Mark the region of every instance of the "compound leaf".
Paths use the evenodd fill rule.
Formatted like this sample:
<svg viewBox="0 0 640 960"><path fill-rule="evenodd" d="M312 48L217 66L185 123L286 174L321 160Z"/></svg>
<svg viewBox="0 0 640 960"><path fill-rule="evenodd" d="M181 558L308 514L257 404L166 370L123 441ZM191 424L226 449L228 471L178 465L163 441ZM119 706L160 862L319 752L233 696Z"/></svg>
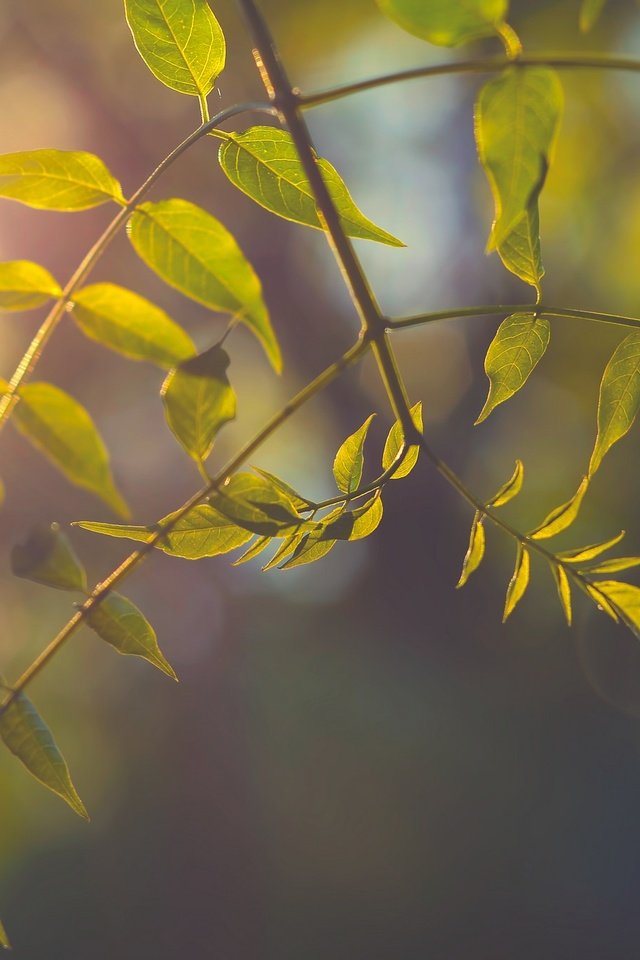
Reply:
<svg viewBox="0 0 640 960"><path fill-rule="evenodd" d="M522 388L546 351L550 337L550 325L546 318L537 316L533 313L518 313L509 317L502 322L488 350L485 360L485 371L490 382L490 389L484 406L476 421L476 425L484 421L496 407L509 399Z"/></svg>
<svg viewBox="0 0 640 960"><path fill-rule="evenodd" d="M604 372L600 388L598 411L598 433L589 466L589 475L593 476L610 448L627 434L633 425L640 407L640 333L630 333L615 350Z"/></svg>
<svg viewBox="0 0 640 960"><path fill-rule="evenodd" d="M514 573L508 587L503 618L503 623L507 620L523 596L529 583L530 573L530 559L528 551L519 543L517 548L517 552Z"/></svg>
<svg viewBox="0 0 640 960"><path fill-rule="evenodd" d="M27 310L40 306L48 300L54 298L58 298L62 295L62 291L58 283L46 269L38 264L28 261L9 261L0 263L0 311L16 311Z"/></svg>
<svg viewBox="0 0 640 960"><path fill-rule="evenodd" d="M390 430L383 450L382 465L383 471L390 469L400 452L404 439L404 432L401 424L398 420ZM389 479L399 479L407 476L414 468L418 460L420 450L419 446L410 446L401 464ZM412 420L417 429L422 432L423 426L422 402L418 402L411 409Z"/></svg>
<svg viewBox="0 0 640 960"><path fill-rule="evenodd" d="M13 575L62 590L87 592L87 578L86 571L76 555L69 541L57 523L38 525L29 536L25 544L14 546L11 552L11 566Z"/></svg>
<svg viewBox="0 0 640 960"><path fill-rule="evenodd" d="M138 608L130 600L119 594L111 592L100 603L92 607L87 614L86 621L89 627L121 654L138 656L146 660L176 681L177 676L159 648L155 631Z"/></svg>
<svg viewBox="0 0 640 960"><path fill-rule="evenodd" d="M580 13L580 28L583 32L587 32L591 30L598 20L607 0L583 0Z"/></svg>
<svg viewBox="0 0 640 960"><path fill-rule="evenodd" d="M378 4L383 13L408 32L437 45L448 46L456 46L480 38L497 34L503 24L508 11L508 0L464 0L464 2L452 2L452 0L378 0Z"/></svg>
<svg viewBox="0 0 640 960"><path fill-rule="evenodd" d="M550 567L556 583L558 594L568 626L572 625L572 605L570 583L564 567L556 563L550 562Z"/></svg>
<svg viewBox="0 0 640 960"><path fill-rule="evenodd" d="M122 205L126 203L120 186L99 158L89 153L44 149L0 155L0 196L18 201L35 208L63 211L78 211L88 209L112 201Z"/></svg>
<svg viewBox="0 0 640 960"><path fill-rule="evenodd" d="M467 582L472 573L476 571L480 565L484 556L485 550L485 533L482 516L480 512L476 512L472 524L468 548L463 563L462 571L456 589L463 587Z"/></svg>
<svg viewBox="0 0 640 960"><path fill-rule="evenodd" d="M364 461L364 455L363 450L367 435L375 414L372 414L357 431L346 439L339 449L335 458L333 469L334 476L338 488L342 493L351 494L358 489L362 476Z"/></svg>
<svg viewBox="0 0 640 960"><path fill-rule="evenodd" d="M574 522L578 515L585 495L589 485L589 478L585 477L574 495L570 500L551 511L542 524L527 535L536 540L552 538L566 529Z"/></svg>
<svg viewBox="0 0 640 960"><path fill-rule="evenodd" d="M514 473L510 479L503 485L488 503L487 506L495 508L500 507L504 505L516 497L521 491L524 479L524 465L520 460L516 460L516 465Z"/></svg>

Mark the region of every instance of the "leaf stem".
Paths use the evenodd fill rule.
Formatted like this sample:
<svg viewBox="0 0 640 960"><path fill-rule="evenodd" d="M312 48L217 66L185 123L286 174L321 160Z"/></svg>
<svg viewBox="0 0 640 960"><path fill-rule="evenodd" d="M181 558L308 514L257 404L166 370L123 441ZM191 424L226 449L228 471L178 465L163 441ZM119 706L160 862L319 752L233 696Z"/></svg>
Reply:
<svg viewBox="0 0 640 960"><path fill-rule="evenodd" d="M640 327L640 318L629 317L621 315L597 312L574 308L561 307L544 304L519 303L521 304L499 304L475 306L427 313L415 316L388 320L388 330L402 329L425 325L434 322L450 319L520 313L535 313L542 316L575 319L584 319L592 321L632 327Z"/></svg>

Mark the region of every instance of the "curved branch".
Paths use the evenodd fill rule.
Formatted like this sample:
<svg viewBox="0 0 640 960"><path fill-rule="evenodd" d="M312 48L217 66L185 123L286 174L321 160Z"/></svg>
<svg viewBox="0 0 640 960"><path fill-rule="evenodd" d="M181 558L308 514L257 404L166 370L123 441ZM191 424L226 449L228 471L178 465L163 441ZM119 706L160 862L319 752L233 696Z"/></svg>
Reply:
<svg viewBox="0 0 640 960"><path fill-rule="evenodd" d="M603 313L574 308L568 308L541 304L522 303L518 304L500 304L475 306L429 313L405 318L388 319L388 330L405 329L443 320L470 317L491 316L504 314L508 315L516 313L535 313L542 316L575 319L582 319L598 322L637 328L640 327L640 318L629 317L622 315Z"/></svg>

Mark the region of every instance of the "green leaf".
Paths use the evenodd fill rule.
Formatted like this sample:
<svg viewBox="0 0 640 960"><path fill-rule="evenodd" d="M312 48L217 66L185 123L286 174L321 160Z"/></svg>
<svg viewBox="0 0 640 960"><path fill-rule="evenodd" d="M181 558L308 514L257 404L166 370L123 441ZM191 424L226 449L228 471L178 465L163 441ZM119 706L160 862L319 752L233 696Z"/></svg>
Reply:
<svg viewBox="0 0 640 960"><path fill-rule="evenodd" d="M379 526L383 517L383 503L379 490L375 495L362 506L345 515L351 517L352 528L347 537L337 535L336 539L347 539L351 541L361 540L371 535ZM329 525L327 532L331 536L335 536L335 525Z"/></svg>
<svg viewBox="0 0 640 960"><path fill-rule="evenodd" d="M404 439L404 432L401 424L398 420L389 432L384 448L382 460L382 467L385 472L390 469L400 452ZM407 452L400 466L392 475L390 479L399 479L408 476L414 468L418 460L420 450L419 446L411 446ZM422 432L423 426L422 402L418 402L411 409L412 419L417 429Z"/></svg>
<svg viewBox="0 0 640 960"><path fill-rule="evenodd" d="M580 27L581 31L586 32L590 31L599 18L607 0L583 0L580 13Z"/></svg>
<svg viewBox="0 0 640 960"><path fill-rule="evenodd" d="M594 544L559 553L557 556L563 560L570 563L579 563L589 561L596 558L606 551L614 547L622 540L625 535L625 531L621 531L617 536L607 541Z"/></svg>
<svg viewBox="0 0 640 960"><path fill-rule="evenodd" d="M210 454L216 437L222 427L236 417L236 396L230 385L226 372L229 365L229 355L217 345L201 354L187 360L168 374L161 391L167 423L178 440L189 454L198 462L203 463Z"/></svg>
<svg viewBox="0 0 640 960"><path fill-rule="evenodd" d="M17 311L28 310L39 306L53 298L59 298L63 293L57 282L46 269L38 264L22 260L20 261L9 261L0 263L0 311Z"/></svg>
<svg viewBox="0 0 640 960"><path fill-rule="evenodd" d="M80 328L87 336L103 345L132 359L152 362L163 368L172 368L196 353L196 348L187 333L161 309L136 293L110 283L100 283L80 289L73 295L74 305L72 316Z"/></svg>
<svg viewBox="0 0 640 960"><path fill-rule="evenodd" d="M364 455L363 450L367 435L375 414L372 414L357 431L346 439L337 452L333 467L334 477L339 490L347 494L352 494L358 489L362 476L364 461Z"/></svg>
<svg viewBox="0 0 640 960"><path fill-rule="evenodd" d="M298 514L292 502L280 488L272 484L264 477L246 473L239 473L232 477L229 483L218 491L211 499L213 506L236 524L253 533L263 536L273 536L282 535L302 529L305 522Z"/></svg>
<svg viewBox="0 0 640 960"><path fill-rule="evenodd" d="M233 184L264 208L287 220L323 230L324 225L318 213L312 189L290 133L273 127L256 126L242 133L225 134L225 140L219 150L219 162L224 172ZM343 180L335 169L327 160L319 158L317 162L337 211L344 231L350 237L376 241L395 247L404 247L403 243L365 217L355 204Z"/></svg>
<svg viewBox="0 0 640 960"><path fill-rule="evenodd" d="M169 284L193 299L214 310L233 315L247 325L261 342L274 368L279 372L282 366L280 351L263 299L260 281L233 237L224 226L204 210L184 200L173 199L154 203L146 203L137 208L129 223L129 233L132 244L143 261Z"/></svg>
<svg viewBox="0 0 640 960"><path fill-rule="evenodd" d="M476 571L480 565L484 556L485 550L485 533L482 516L480 512L476 512L472 524L468 548L463 563L462 571L456 589L463 587L467 582L472 573Z"/></svg>
<svg viewBox="0 0 640 960"><path fill-rule="evenodd" d="M287 496L297 511L302 512L315 506L314 503L304 498L287 483L273 474L255 466L253 469L273 486Z"/></svg>
<svg viewBox="0 0 640 960"><path fill-rule="evenodd" d="M556 583L558 594L568 626L572 626L572 605L570 583L564 567L556 563L550 562L550 567Z"/></svg>
<svg viewBox="0 0 640 960"><path fill-rule="evenodd" d="M530 574L530 559L528 551L519 543L517 549L516 562L513 576L508 587L503 618L503 622L507 622L506 621L522 598L528 586Z"/></svg>
<svg viewBox="0 0 640 960"><path fill-rule="evenodd" d="M383 13L408 32L437 45L448 46L457 46L483 37L497 34L508 12L508 0L464 0L457 2L450 0L376 0Z"/></svg>
<svg viewBox="0 0 640 960"><path fill-rule="evenodd" d="M594 566L588 568L589 574L600 574L620 572L629 569L640 566L640 557L621 557L603 561Z"/></svg>
<svg viewBox="0 0 640 960"><path fill-rule="evenodd" d="M502 322L488 350L485 360L485 371L490 382L490 388L486 402L476 421L476 426L484 421L496 407L509 399L522 388L546 351L550 338L550 325L546 318L537 316L533 313L517 313L509 317Z"/></svg>
<svg viewBox="0 0 640 960"><path fill-rule="evenodd" d="M183 94L204 97L213 89L216 80L225 66L226 48L224 35L218 22L205 0L125 0L125 13L137 50L153 74L168 87Z"/></svg>
<svg viewBox="0 0 640 960"><path fill-rule="evenodd" d="M545 273L541 255L540 233L538 205L537 198L530 202L527 212L518 220L512 230L498 246L497 251L505 267L511 272L526 283L535 288L539 300L542 294L541 287L541 281Z"/></svg>
<svg viewBox="0 0 640 960"><path fill-rule="evenodd" d="M20 388L19 393L20 400L14 412L14 423L30 442L64 473L71 482L90 491L100 497L117 513L126 518L129 514L128 507L115 486L110 470L107 450L90 416L83 406L63 391L49 383L31 383Z"/></svg>
<svg viewBox="0 0 640 960"><path fill-rule="evenodd" d="M140 610L129 600L122 595L111 592L99 604L92 607L87 614L86 621L89 627L121 654L138 656L146 660L173 679L178 679L173 669L160 650L155 632Z"/></svg>
<svg viewBox="0 0 640 960"><path fill-rule="evenodd" d="M288 570L300 566L315 562L323 558L333 549L338 540L322 540L313 536L313 534L309 534L302 539L291 557L284 563L280 567L281 570Z"/></svg>
<svg viewBox="0 0 640 960"><path fill-rule="evenodd" d="M498 508L506 504L517 496L521 491L524 479L524 465L520 460L516 460L516 466L513 476L504 484L487 504L488 507Z"/></svg>
<svg viewBox="0 0 640 960"><path fill-rule="evenodd" d="M0 920L0 947L11 950L11 944L9 940L4 926Z"/></svg>
<svg viewBox="0 0 640 960"><path fill-rule="evenodd" d="M496 212L489 243L490 250L501 246L536 200L543 186L559 127L563 104L563 90L556 73L547 67L511 67L491 80L482 88L476 107L476 138L480 160L488 177L494 196Z"/></svg>
<svg viewBox="0 0 640 960"><path fill-rule="evenodd" d="M126 203L120 185L113 177L99 158L89 153L45 149L0 155L0 197L16 200L32 207L60 211L78 211L88 209L112 201L122 205Z"/></svg>
<svg viewBox="0 0 640 960"><path fill-rule="evenodd" d="M610 448L627 434L633 425L640 407L640 333L634 333L628 335L617 348L613 354L604 372L600 388L598 411L598 433L589 466L589 476L593 476Z"/></svg>
<svg viewBox="0 0 640 960"><path fill-rule="evenodd" d="M11 553L11 566L13 575L62 590L87 592L87 577L85 569L77 557L69 541L56 522L50 525L44 524L38 525L31 533L24 545L15 545Z"/></svg>
<svg viewBox="0 0 640 960"><path fill-rule="evenodd" d="M634 633L636 637L640 638L640 587L617 581L600 581L592 586L599 597L598 602L606 608L602 603L601 598L605 598L614 614Z"/></svg>
<svg viewBox="0 0 640 960"><path fill-rule="evenodd" d="M307 536L305 533L297 532L284 538L282 542L270 560L262 568L262 572L266 572L277 566L286 558L292 555L298 546Z"/></svg>
<svg viewBox="0 0 640 960"><path fill-rule="evenodd" d="M550 538L565 530L574 522L578 515L585 495L589 485L589 478L585 476L573 497L568 501L553 510L538 527L527 535L532 539L538 540Z"/></svg>
<svg viewBox="0 0 640 960"><path fill-rule="evenodd" d="M251 560L260 555L269 545L272 541L272 537L264 536L260 537L258 536L245 552L237 559L233 562L232 566L238 566Z"/></svg>
<svg viewBox="0 0 640 960"><path fill-rule="evenodd" d="M25 766L30 774L68 803L77 814L85 819L89 819L87 812L72 782L67 765L48 728L28 698L20 692L0 714L0 736L8 748Z"/></svg>

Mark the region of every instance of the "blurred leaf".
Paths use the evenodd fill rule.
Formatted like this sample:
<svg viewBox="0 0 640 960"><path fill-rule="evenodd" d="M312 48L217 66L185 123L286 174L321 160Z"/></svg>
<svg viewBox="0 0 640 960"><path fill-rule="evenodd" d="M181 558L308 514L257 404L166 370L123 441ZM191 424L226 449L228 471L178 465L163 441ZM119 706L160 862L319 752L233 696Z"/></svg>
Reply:
<svg viewBox="0 0 640 960"><path fill-rule="evenodd" d="M516 276L535 289L539 299L541 295L541 281L545 273L541 255L539 217L537 197L530 202L526 213L516 222L512 230L498 246L497 251L505 267Z"/></svg>
<svg viewBox="0 0 640 960"><path fill-rule="evenodd" d="M508 0L464 0L460 3L449 0L377 0L382 12L408 32L437 45L448 46L456 46L483 37L497 34L508 12Z"/></svg>
<svg viewBox="0 0 640 960"><path fill-rule="evenodd" d="M568 626L572 625L572 605L570 584L566 572L562 566L556 563L550 562L550 567L556 583L558 594Z"/></svg>
<svg viewBox="0 0 640 960"><path fill-rule="evenodd" d="M523 464L520 460L516 460L516 466L513 476L505 483L488 503L488 507L498 508L506 504L517 496L520 492L522 488L524 477L524 468Z"/></svg>
<svg viewBox="0 0 640 960"><path fill-rule="evenodd" d="M617 581L601 581L592 585L597 591L600 597L604 596L611 606L613 611L636 636L640 638L640 587Z"/></svg>
<svg viewBox="0 0 640 960"><path fill-rule="evenodd" d="M38 525L32 532L24 545L15 545L11 552L11 563L12 573L16 576L59 589L87 593L87 575L70 542L57 523Z"/></svg>
<svg viewBox="0 0 640 960"><path fill-rule="evenodd" d="M219 23L205 0L125 0L125 13L137 50L153 74L168 87L180 93L196 96L206 96L213 88L216 80L224 68L226 52L225 38Z"/></svg>
<svg viewBox="0 0 640 960"><path fill-rule="evenodd" d="M187 360L168 374L161 391L167 423L178 440L189 454L198 462L204 462L210 454L216 437L222 427L236 417L236 396L230 385L226 372L229 365L229 355L217 345L205 352Z"/></svg>
<svg viewBox="0 0 640 960"><path fill-rule="evenodd" d="M86 621L89 627L121 654L138 656L146 660L176 681L177 676L159 648L155 632L140 610L129 600L122 595L111 592L97 605L92 607L87 614Z"/></svg>
<svg viewBox="0 0 640 960"><path fill-rule="evenodd" d="M513 576L508 587L503 618L503 622L507 622L506 621L522 598L528 586L530 574L530 559L528 551L518 542L515 567Z"/></svg>
<svg viewBox="0 0 640 960"><path fill-rule="evenodd" d="M382 469L386 472L392 465L398 456L402 447L404 439L404 432L401 424L398 420L391 429L386 441L382 459ZM408 476L414 468L418 460L420 450L419 446L411 446L407 452L400 466L392 475L390 479L399 479ZM422 402L418 402L411 409L412 419L417 429L422 433L423 427Z"/></svg>
<svg viewBox="0 0 640 960"><path fill-rule="evenodd" d="M598 469L605 455L612 446L626 435L633 425L640 407L640 333L633 333L628 335L615 350L604 372L600 388L598 411L598 434L589 465L589 475L593 476Z"/></svg>
<svg viewBox="0 0 640 960"><path fill-rule="evenodd" d="M621 557L603 561L588 569L589 574L601 574L619 572L639 566L640 566L640 557Z"/></svg>
<svg viewBox="0 0 640 960"><path fill-rule="evenodd" d="M238 566L251 560L260 555L272 542L272 538L267 536L260 537L257 537L245 552L237 559L233 562L232 566Z"/></svg>
<svg viewBox="0 0 640 960"><path fill-rule="evenodd" d="M511 67L489 81L482 89L476 107L476 138L480 160L487 174L494 196L496 212L489 242L489 250L501 246L537 199L544 183L559 125L563 106L563 91L556 72L546 67Z"/></svg>
<svg viewBox="0 0 640 960"><path fill-rule="evenodd" d="M308 509L315 505L304 498L287 483L273 474L255 466L254 470L274 487L279 490L287 496L297 511L300 512Z"/></svg>
<svg viewBox="0 0 640 960"><path fill-rule="evenodd" d="M38 264L26 260L0 262L0 311L15 311L28 310L39 306L53 298L59 298L63 292L57 282L47 270Z"/></svg>
<svg viewBox="0 0 640 960"><path fill-rule="evenodd" d="M45 149L0 155L0 197L13 199L35 208L63 211L76 211L88 209L110 201L125 205L125 201L120 184L115 180L99 158L89 153Z"/></svg>
<svg viewBox="0 0 640 960"><path fill-rule="evenodd" d="M154 203L146 203L137 208L129 223L130 239L137 253L147 265L169 284L193 299L212 309L233 315L247 325L260 340L274 368L279 372L282 364L279 347L263 299L260 281L233 237L224 226L204 210L184 200L173 199Z"/></svg>
<svg viewBox="0 0 640 960"><path fill-rule="evenodd" d="M354 493L359 487L362 476L364 461L363 449L369 429L375 414L372 414L357 431L346 439L337 452L333 467L333 471L337 486L340 491L349 494Z"/></svg>
<svg viewBox="0 0 640 960"><path fill-rule="evenodd" d="M476 512L472 524L468 549L463 562L462 571L456 589L463 587L467 582L472 573L477 570L484 556L485 548L485 532L482 518L480 512Z"/></svg>
<svg viewBox="0 0 640 960"><path fill-rule="evenodd" d="M476 426L484 421L496 407L509 399L522 388L546 351L550 337L550 325L546 318L537 316L533 313L518 313L509 317L502 322L488 350L485 361L485 371L490 382L490 388L486 402L476 421Z"/></svg>
<svg viewBox="0 0 640 960"><path fill-rule="evenodd" d="M74 307L72 315L77 324L85 334L103 345L132 359L152 362L161 367L171 368L196 353L196 348L187 333L161 309L136 293L110 283L100 283L80 289L73 295Z"/></svg>
<svg viewBox="0 0 640 960"><path fill-rule="evenodd" d="M576 563L585 562L596 558L601 554L615 546L622 540L625 535L623 531L615 537L607 541L559 553L557 556L564 561L571 563Z"/></svg>
<svg viewBox="0 0 640 960"><path fill-rule="evenodd" d="M256 126L242 133L225 134L225 142L220 146L219 161L222 169L234 185L264 208L288 220L323 230L324 225L318 213L312 189L290 133L274 127ZM403 243L377 226L362 214L354 202L343 180L335 169L327 160L319 158L317 162L340 218L342 227L348 236L380 242L394 247L404 247Z"/></svg>
<svg viewBox="0 0 640 960"><path fill-rule="evenodd" d="M11 945L6 932L4 926L0 920L0 947L11 950Z"/></svg>
<svg viewBox="0 0 640 960"><path fill-rule="evenodd" d="M32 704L24 694L19 693L0 715L0 736L10 751L20 759L30 773L45 786L66 801L78 815L88 820L88 814L72 782L67 765L54 740L50 731Z"/></svg>
<svg viewBox="0 0 640 960"><path fill-rule="evenodd" d="M528 534L531 539L547 539L555 536L566 529L574 522L578 515L585 495L589 485L589 478L585 477L574 495L570 500L551 511L542 524Z"/></svg>
<svg viewBox="0 0 640 960"><path fill-rule="evenodd" d="M583 32L587 32L591 30L598 20L607 0L583 0L580 13L580 28Z"/></svg>

